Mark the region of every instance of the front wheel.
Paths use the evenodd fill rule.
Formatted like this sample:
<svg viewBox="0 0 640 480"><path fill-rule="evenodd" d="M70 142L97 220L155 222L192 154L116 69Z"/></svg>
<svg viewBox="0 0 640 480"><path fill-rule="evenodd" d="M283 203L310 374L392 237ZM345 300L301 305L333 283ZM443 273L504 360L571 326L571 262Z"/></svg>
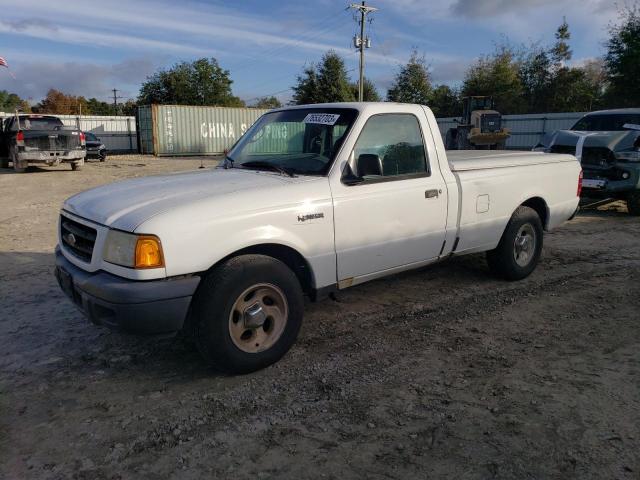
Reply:
<svg viewBox="0 0 640 480"><path fill-rule="evenodd" d="M496 249L487 252L487 260L491 271L495 274L508 280L520 280L531 274L537 265L541 254L543 243L543 229L541 220L536 211L529 207L521 206L516 209L510 220Z"/></svg>
<svg viewBox="0 0 640 480"><path fill-rule="evenodd" d="M640 216L640 191L635 191L628 196L626 201L629 214L633 216Z"/></svg>
<svg viewBox="0 0 640 480"><path fill-rule="evenodd" d="M284 356L296 340L302 322L304 305L302 289L296 276L282 261L263 255L243 255L230 259L210 272L204 277L194 300L193 311L193 332L197 346L206 361L228 373L247 373L267 367Z"/></svg>

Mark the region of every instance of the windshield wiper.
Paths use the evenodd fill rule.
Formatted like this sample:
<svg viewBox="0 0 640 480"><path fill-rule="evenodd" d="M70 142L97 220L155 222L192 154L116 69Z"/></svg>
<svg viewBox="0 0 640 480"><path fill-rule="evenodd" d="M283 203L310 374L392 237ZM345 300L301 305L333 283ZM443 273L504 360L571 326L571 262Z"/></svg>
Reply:
<svg viewBox="0 0 640 480"><path fill-rule="evenodd" d="M285 168L268 162L262 161L249 161L241 164L242 168L268 169L279 172L279 173L287 175L291 177L297 176L290 170Z"/></svg>

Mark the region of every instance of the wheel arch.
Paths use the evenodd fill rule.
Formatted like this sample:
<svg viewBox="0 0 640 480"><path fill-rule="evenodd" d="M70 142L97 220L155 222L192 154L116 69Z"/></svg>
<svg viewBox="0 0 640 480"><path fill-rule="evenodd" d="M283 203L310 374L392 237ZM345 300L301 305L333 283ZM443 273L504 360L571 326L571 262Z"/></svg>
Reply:
<svg viewBox="0 0 640 480"><path fill-rule="evenodd" d="M209 268L210 271L230 259L238 256L252 254L258 254L271 257L281 261L291 269L298 279L303 291L306 295L313 296L315 289L313 271L311 265L299 251L289 246L278 243L262 243L242 248L222 258Z"/></svg>
<svg viewBox="0 0 640 480"><path fill-rule="evenodd" d="M549 214L549 208L546 202L543 198L538 196L528 198L518 206L525 206L533 209L537 213L541 220L544 230L547 230L548 226Z"/></svg>

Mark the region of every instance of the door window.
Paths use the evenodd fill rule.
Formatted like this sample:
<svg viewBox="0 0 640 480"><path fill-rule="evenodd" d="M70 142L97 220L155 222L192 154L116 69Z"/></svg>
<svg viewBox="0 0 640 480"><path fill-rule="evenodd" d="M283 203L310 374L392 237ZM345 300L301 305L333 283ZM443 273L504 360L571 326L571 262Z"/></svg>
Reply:
<svg viewBox="0 0 640 480"><path fill-rule="evenodd" d="M418 175L427 176L429 172L422 134L418 120L413 114L383 114L372 116L366 123L354 147L354 155L358 175L368 180L388 179L380 177L391 177L414 176Z"/></svg>

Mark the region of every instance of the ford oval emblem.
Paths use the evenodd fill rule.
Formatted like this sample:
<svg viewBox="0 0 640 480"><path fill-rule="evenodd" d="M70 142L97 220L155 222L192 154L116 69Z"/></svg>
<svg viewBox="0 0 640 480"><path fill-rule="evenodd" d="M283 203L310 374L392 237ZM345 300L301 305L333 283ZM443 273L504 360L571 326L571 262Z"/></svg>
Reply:
<svg viewBox="0 0 640 480"><path fill-rule="evenodd" d="M66 236L67 244L68 242L71 246L75 246L76 242L76 238L74 234L72 233L71 233Z"/></svg>

